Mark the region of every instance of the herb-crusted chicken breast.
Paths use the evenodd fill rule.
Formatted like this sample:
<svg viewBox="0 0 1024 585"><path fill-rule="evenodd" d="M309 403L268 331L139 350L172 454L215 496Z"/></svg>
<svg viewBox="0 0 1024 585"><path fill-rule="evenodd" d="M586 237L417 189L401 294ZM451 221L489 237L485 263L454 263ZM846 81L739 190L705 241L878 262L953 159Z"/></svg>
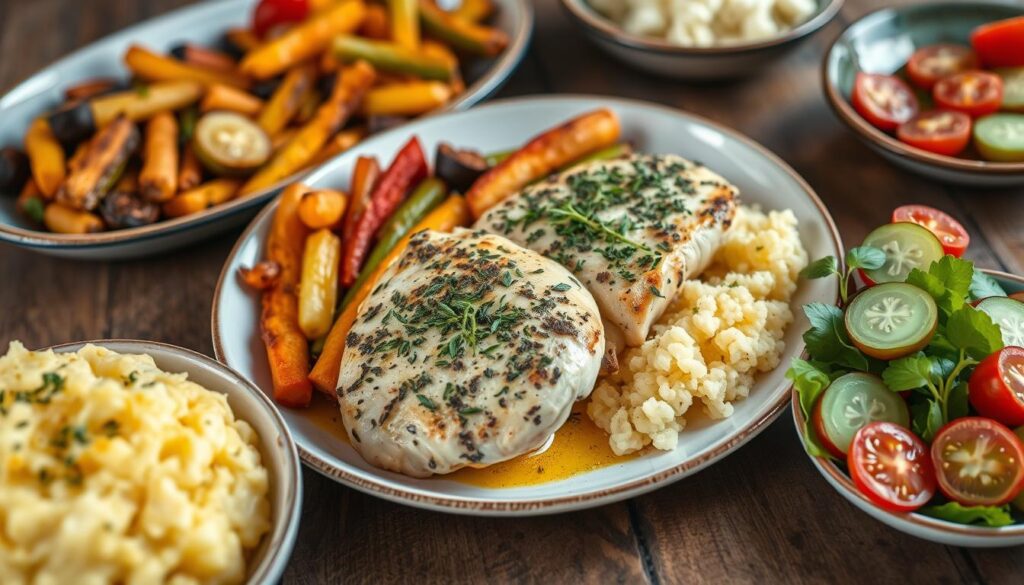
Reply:
<svg viewBox="0 0 1024 585"><path fill-rule="evenodd" d="M610 344L636 346L644 343L651 326L666 308L683 280L701 272L710 262L734 216L738 190L719 175L701 165L673 155L636 155L619 159L581 165L524 190L492 208L477 221L475 227L500 234L569 268L592 293L601 310Z"/></svg>
<svg viewBox="0 0 1024 585"><path fill-rule="evenodd" d="M459 229L451 234L427 231L414 235L405 251L359 308L359 314L347 339L337 390L343 422L355 448L373 465L414 476L448 473L465 466L483 467L539 448L568 418L573 402L589 395L595 383L606 342L599 313L592 295L562 266L504 238L484 232Z"/></svg>

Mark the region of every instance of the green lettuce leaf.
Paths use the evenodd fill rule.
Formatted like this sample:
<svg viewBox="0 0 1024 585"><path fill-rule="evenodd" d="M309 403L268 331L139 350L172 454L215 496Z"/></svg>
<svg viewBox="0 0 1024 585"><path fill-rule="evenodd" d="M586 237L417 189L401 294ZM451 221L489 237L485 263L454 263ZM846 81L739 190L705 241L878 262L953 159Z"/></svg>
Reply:
<svg viewBox="0 0 1024 585"><path fill-rule="evenodd" d="M1011 516L1009 506L965 506L955 502L949 502L945 504L921 508L919 512L928 516L961 524L973 524L991 527L1000 527L1009 525L1014 523L1013 517Z"/></svg>

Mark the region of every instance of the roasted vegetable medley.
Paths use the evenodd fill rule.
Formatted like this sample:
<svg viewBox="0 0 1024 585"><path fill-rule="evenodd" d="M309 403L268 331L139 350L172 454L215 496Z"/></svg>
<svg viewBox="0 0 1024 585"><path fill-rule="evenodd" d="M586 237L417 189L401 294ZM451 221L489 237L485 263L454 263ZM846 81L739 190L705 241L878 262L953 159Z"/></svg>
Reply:
<svg viewBox="0 0 1024 585"><path fill-rule="evenodd" d="M77 234L137 227L198 212L233 199L263 192L351 147L365 136L443 106L464 90L459 60L493 58L502 52L509 41L503 32L484 24L496 8L491 0L468 0L452 11L443 11L430 0L391 0L383 4L359 0L261 0L254 10L251 27L227 30L217 47L183 42L164 55L135 44L123 56L130 80L100 78L83 81L65 89L65 101L30 123L22 148L12 145L0 150L0 191L17 197L17 207L33 225L58 233Z"/></svg>

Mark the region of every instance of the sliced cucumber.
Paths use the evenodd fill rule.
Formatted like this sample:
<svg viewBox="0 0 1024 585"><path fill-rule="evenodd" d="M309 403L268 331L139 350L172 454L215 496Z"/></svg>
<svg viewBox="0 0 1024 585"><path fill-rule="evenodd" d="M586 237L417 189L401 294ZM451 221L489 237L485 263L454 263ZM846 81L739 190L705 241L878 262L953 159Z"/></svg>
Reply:
<svg viewBox="0 0 1024 585"><path fill-rule="evenodd" d="M916 268L927 271L931 263L940 259L944 254L942 244L931 231L917 224L908 222L898 222L881 226L870 233L864 241L864 245L879 248L885 252L886 260L882 266L873 270L865 270L861 272L870 283L903 282L912 269Z"/></svg>
<svg viewBox="0 0 1024 585"><path fill-rule="evenodd" d="M1008 297L989 297L979 302L977 308L988 315L1001 330L1003 341L1006 346L1017 346L1024 347L1024 302Z"/></svg>
<svg viewBox="0 0 1024 585"><path fill-rule="evenodd" d="M1024 111L1024 67L998 69L994 71L1002 78L1004 93L1001 109L1006 110L1020 112Z"/></svg>
<svg viewBox="0 0 1024 585"><path fill-rule="evenodd" d="M975 146L985 159L996 162L1019 162L1024 161L1024 114L1004 113L996 113L978 119L975 123L973 132Z"/></svg>
<svg viewBox="0 0 1024 585"><path fill-rule="evenodd" d="M845 313L845 325L851 339L856 347L866 354L880 359L889 360L904 356L919 350L929 343L938 326L938 310L933 298L926 292L912 285L904 283L885 283L864 290L853 299Z"/></svg>
<svg viewBox="0 0 1024 585"><path fill-rule="evenodd" d="M193 136L193 148L197 157L208 170L215 174L225 176L238 176L250 173L267 161L271 154L272 148L270 139L260 127L248 118L233 112L216 111L204 114L195 125Z"/></svg>
<svg viewBox="0 0 1024 585"><path fill-rule="evenodd" d="M857 431L867 424L878 421L891 422L905 427L909 427L909 414L905 401L896 393L891 391L879 377L865 373L857 372L843 375L832 382L823 395L820 403L818 432L824 434L830 444L842 454L847 453Z"/></svg>

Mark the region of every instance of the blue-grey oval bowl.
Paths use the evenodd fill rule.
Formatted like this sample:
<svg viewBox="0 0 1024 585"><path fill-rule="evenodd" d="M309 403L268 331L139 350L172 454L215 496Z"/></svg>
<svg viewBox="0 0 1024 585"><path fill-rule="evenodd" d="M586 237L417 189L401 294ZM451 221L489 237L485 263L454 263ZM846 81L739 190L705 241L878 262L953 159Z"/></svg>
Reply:
<svg viewBox="0 0 1024 585"><path fill-rule="evenodd" d="M832 20L843 6L843 0L817 0L817 10L808 20L779 36L762 41L705 47L684 47L656 38L627 33L615 23L599 14L584 0L561 0L570 17L598 47L622 62L647 72L678 79L705 80L737 78L752 75L762 71L774 61L785 55Z"/></svg>
<svg viewBox="0 0 1024 585"><path fill-rule="evenodd" d="M0 145L21 145L26 128L33 118L62 101L63 89L81 80L96 77L126 77L122 59L129 44L140 43L152 49L164 51L183 40L207 45L219 38L227 27L246 25L256 0L212 0L185 7L135 25L103 38L64 57L20 83L0 99ZM15 209L13 197L0 196L0 241L51 255L90 260L113 260L152 255L192 243L245 223L284 186L310 171L304 171L266 189L189 216L163 221L143 227L81 235L57 234L34 229ZM508 34L511 43L495 60L479 60L470 64L466 72L467 90L443 110L460 110L468 108L496 92L518 66L529 44L533 21L533 10L528 0L494 0L497 8L493 24Z"/></svg>
<svg viewBox="0 0 1024 585"><path fill-rule="evenodd" d="M822 67L822 79L827 100L840 119L868 146L896 165L938 181L978 187L1004 187L1024 184L1024 163L998 163L939 155L909 146L868 123L853 108L849 100L856 72L892 74L901 69L915 50L920 47L941 42L968 44L970 32L978 25L1024 14L1024 2L986 0L982 1L932 2L896 8L886 8L871 13L854 22L840 35L827 52Z"/></svg>

